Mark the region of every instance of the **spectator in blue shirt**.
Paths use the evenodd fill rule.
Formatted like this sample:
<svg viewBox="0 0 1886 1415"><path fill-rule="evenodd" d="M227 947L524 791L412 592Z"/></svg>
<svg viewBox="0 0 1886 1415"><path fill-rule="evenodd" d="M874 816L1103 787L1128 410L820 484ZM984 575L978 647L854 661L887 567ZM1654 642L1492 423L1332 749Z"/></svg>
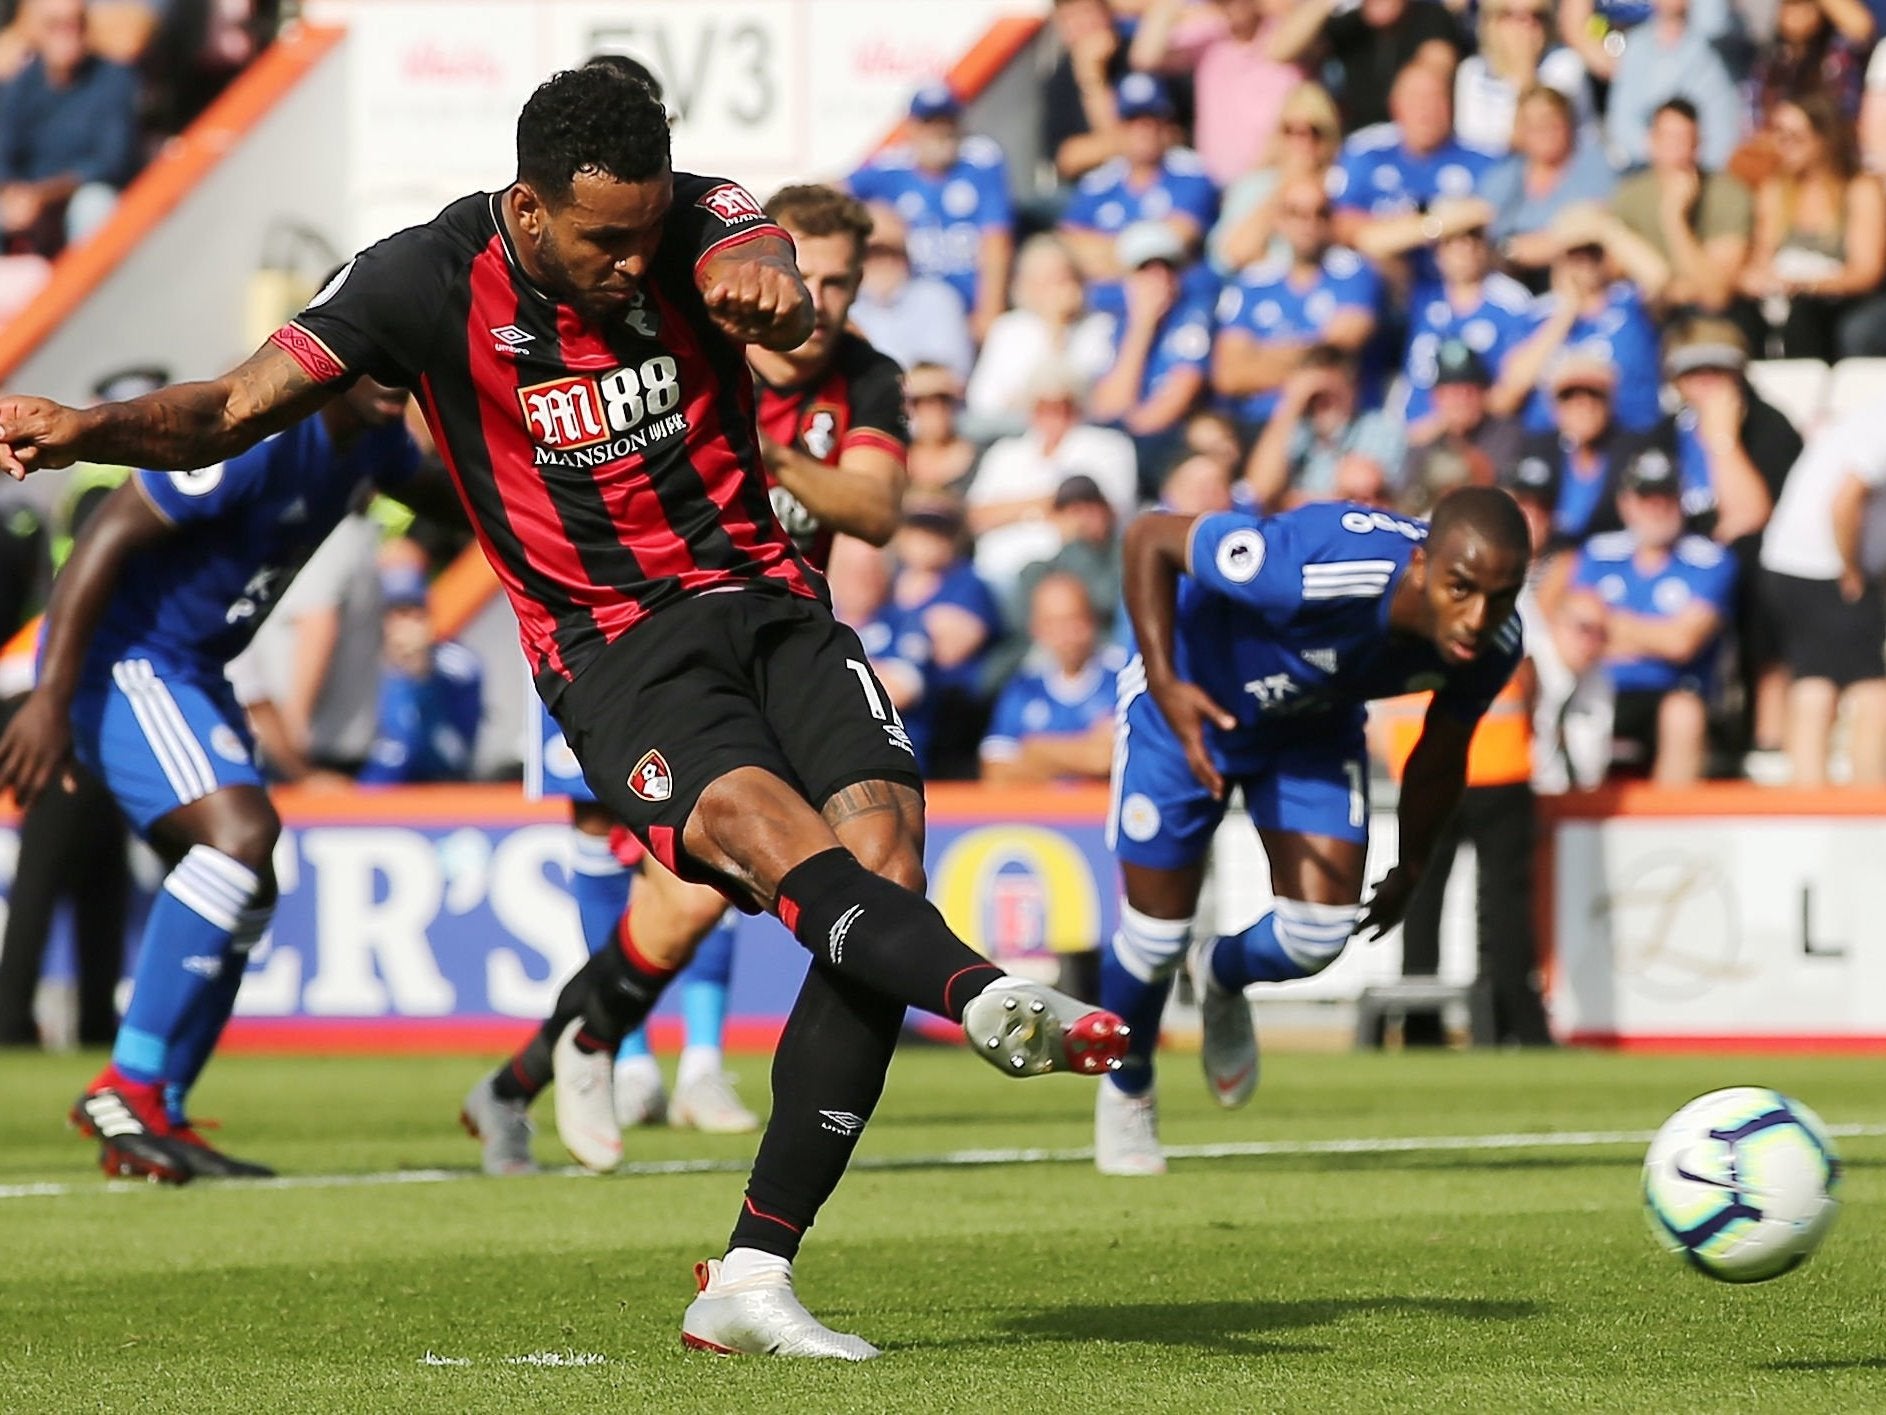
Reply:
<svg viewBox="0 0 1886 1415"><path fill-rule="evenodd" d="M1608 211L1584 204L1561 213L1550 230L1560 249L1552 265L1551 290L1534 304L1535 331L1509 355L1490 402L1497 415L1510 415L1522 409L1528 430L1540 431L1552 425L1551 407L1538 379L1569 348L1610 361L1616 372L1616 416L1627 429L1645 430L1661 417L1658 333L1648 308L1667 283L1669 267L1658 252Z"/></svg>
<svg viewBox="0 0 1886 1415"><path fill-rule="evenodd" d="M967 557L962 511L952 501L913 498L891 545L897 565L888 608L903 634L919 632L930 648L924 666L924 696L935 727L925 765L926 772L951 780L975 775L976 750L988 712L982 674L990 652L1004 627L997 603Z"/></svg>
<svg viewBox="0 0 1886 1415"><path fill-rule="evenodd" d="M1151 75L1132 73L1121 82L1116 93L1122 155L1100 166L1081 180L1063 214L1059 228L1085 277L1091 281L1114 281L1122 274L1113 245L1119 233L1137 221L1156 221L1169 225L1189 251L1195 251L1217 214L1218 193L1196 154L1174 144L1173 108L1164 84Z"/></svg>
<svg viewBox="0 0 1886 1415"><path fill-rule="evenodd" d="M1388 101L1392 122L1358 130L1345 142L1339 162L1330 177L1329 191L1335 201L1335 238L1375 260L1384 258L1375 243L1383 237L1393 237L1396 252L1416 245L1405 237L1410 224L1419 232L1426 212L1438 198L1471 196L1496 159L1461 144L1453 135L1450 79L1434 68L1415 63L1398 74ZM1416 250L1411 273L1414 286L1434 279L1430 252Z"/></svg>
<svg viewBox="0 0 1886 1415"><path fill-rule="evenodd" d="M1290 251L1248 268L1226 286L1216 309L1220 331L1212 359L1212 387L1252 436L1272 415L1284 384L1310 347L1321 343L1355 355L1375 332L1382 301L1381 277L1356 252L1332 243L1330 202L1319 181L1306 177L1293 180L1278 194L1277 230Z"/></svg>
<svg viewBox="0 0 1886 1415"><path fill-rule="evenodd" d="M1557 547L1580 545L1594 535L1621 527L1615 500L1618 478L1637 453L1651 443L1650 435L1631 432L1621 427L1613 414L1619 379L1615 363L1608 357L1574 348L1561 353L1546 383L1553 422L1547 430L1525 436L1509 480L1525 486L1552 509L1552 544Z"/></svg>
<svg viewBox="0 0 1886 1415"><path fill-rule="evenodd" d="M1664 785L1686 785L1701 779L1705 756L1706 703L1715 683L1718 653L1734 592L1736 564L1723 548L1703 537L1685 533L1677 468L1660 448L1641 452L1625 472L1617 501L1625 529L1595 538L1587 544L1572 575L1574 587L1594 590L1607 605L1607 667L1616 690L1613 764Z"/></svg>
<svg viewBox="0 0 1886 1415"><path fill-rule="evenodd" d="M1114 360L1088 396L1088 413L1095 421L1116 427L1134 437L1142 475L1169 461L1186 417L1204 391L1212 348L1212 300L1201 293L1188 294L1180 276L1186 260L1183 244L1168 225L1143 221L1125 229L1117 244L1119 265L1127 272L1122 282L1124 315L1108 316Z"/></svg>
<svg viewBox="0 0 1886 1415"><path fill-rule="evenodd" d="M961 104L946 82L922 86L910 102L908 141L890 149L854 173L848 182L851 192L866 202L889 204L906 223L910 263L916 275L946 281L959 295L978 339L1004 307L1013 252L1013 217L1005 158L1000 148L987 137L960 133Z"/></svg>
<svg viewBox="0 0 1886 1415"><path fill-rule="evenodd" d="M1557 0L1557 22L1561 41L1578 54L1594 77L1608 84L1614 77L1630 31L1652 19L1655 7L1651 0ZM1731 0L1690 0L1689 23L1692 31L1713 43L1730 38L1736 24Z"/></svg>
<svg viewBox="0 0 1886 1415"><path fill-rule="evenodd" d="M1583 202L1609 202L1616 180L1597 135L1580 130L1571 100L1557 89L1539 83L1522 94L1516 116L1512 154L1487 175L1481 193L1496 211L1491 234L1509 265L1523 278L1543 274L1556 251L1549 225L1564 209Z"/></svg>
<svg viewBox="0 0 1886 1415"><path fill-rule="evenodd" d="M20 73L0 89L0 226L9 239L23 241L49 257L68 241L80 240L101 223L115 206L117 191L132 175L136 164L137 84L132 70L90 54L85 38L85 0L28 0L20 17L36 52Z"/></svg>
<svg viewBox="0 0 1886 1415"><path fill-rule="evenodd" d="M1412 437L1422 441L1434 431L1421 425L1433 415L1438 355L1443 343L1457 339L1476 355L1482 370L1496 379L1508 356L1533 331L1532 295L1513 279L1493 269L1489 227L1493 213L1487 202L1477 198L1445 198L1435 203L1429 214L1440 235L1433 248L1438 282L1414 293L1408 311L1408 340L1403 367L1406 402L1402 410Z"/></svg>
<svg viewBox="0 0 1886 1415"><path fill-rule="evenodd" d="M873 224L864 252L858 293L851 310L851 319L872 345L908 370L923 362L943 365L960 380L967 378L975 357L967 316L955 290L942 281L913 275L908 256L904 223L892 208L878 204L871 209Z"/></svg>
<svg viewBox="0 0 1886 1415"><path fill-rule="evenodd" d="M1403 423L1376 410L1357 410L1357 368L1353 355L1323 344L1307 350L1284 383L1274 412L1251 451L1244 486L1255 505L1268 514L1310 501L1337 499L1386 505L1406 453Z"/></svg>
<svg viewBox="0 0 1886 1415"><path fill-rule="evenodd" d="M476 656L459 643L434 641L424 573L414 567L392 564L381 573L384 644L375 738L358 781L369 786L467 780L482 710L482 668Z"/></svg>
<svg viewBox="0 0 1886 1415"><path fill-rule="evenodd" d="M1743 137L1743 107L1737 88L1711 38L1691 14L1691 0L1654 0L1651 19L1627 31L1607 98L1605 132L1612 164L1627 169L1644 165L1649 159L1649 129L1656 110L1673 97L1687 98L1698 112L1704 166L1715 170L1724 167Z"/></svg>
<svg viewBox="0 0 1886 1415"><path fill-rule="evenodd" d="M1116 678L1125 661L1120 648L1102 645L1099 618L1082 581L1070 573L1052 573L1034 585L1027 625L1034 648L1019 672L1010 678L996 701L987 733L980 744L981 779L993 783L1106 780L1112 767Z"/></svg>

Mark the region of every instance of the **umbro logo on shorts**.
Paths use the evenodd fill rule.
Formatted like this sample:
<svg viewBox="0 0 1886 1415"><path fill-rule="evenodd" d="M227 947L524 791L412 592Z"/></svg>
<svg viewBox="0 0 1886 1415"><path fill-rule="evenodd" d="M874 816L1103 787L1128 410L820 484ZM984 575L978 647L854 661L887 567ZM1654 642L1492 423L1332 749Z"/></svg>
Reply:
<svg viewBox="0 0 1886 1415"><path fill-rule="evenodd" d="M649 750L638 762L628 778L627 784L634 793L643 800L656 803L668 800L672 794L672 777L666 760L658 750Z"/></svg>

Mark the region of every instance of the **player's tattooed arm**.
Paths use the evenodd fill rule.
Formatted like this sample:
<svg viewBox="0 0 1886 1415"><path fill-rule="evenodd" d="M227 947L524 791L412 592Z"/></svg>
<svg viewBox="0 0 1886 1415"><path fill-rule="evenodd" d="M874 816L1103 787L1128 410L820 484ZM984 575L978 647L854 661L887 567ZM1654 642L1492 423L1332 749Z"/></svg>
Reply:
<svg viewBox="0 0 1886 1415"><path fill-rule="evenodd" d="M1205 729L1207 723L1228 731L1236 726L1236 718L1196 685L1178 678L1174 662L1175 626L1179 575L1186 569L1191 534L1197 517L1150 511L1138 517L1127 529L1124 544L1124 602L1132 623L1146 673L1147 689L1181 742L1193 775L1217 797L1222 797L1225 785L1206 744Z"/></svg>
<svg viewBox="0 0 1886 1415"><path fill-rule="evenodd" d="M745 240L710 258L698 269L697 282L711 320L731 339L782 351L796 348L812 335L816 319L812 300L799 274L792 246L785 237L768 235Z"/></svg>
<svg viewBox="0 0 1886 1415"><path fill-rule="evenodd" d="M81 460L162 469L193 469L226 460L315 410L338 392L342 382L316 382L286 351L267 343L240 366L219 378L173 385L132 400L77 410L40 397L0 397L0 470L18 479L33 471L64 467Z"/></svg>
<svg viewBox="0 0 1886 1415"><path fill-rule="evenodd" d="M10 788L23 808L65 767L70 747L69 713L86 652L129 554L170 534L174 528L132 480L111 492L86 524L55 583L46 612L46 626L35 688L0 737L0 787Z"/></svg>
<svg viewBox="0 0 1886 1415"><path fill-rule="evenodd" d="M1429 709L1421 734L1406 763L1397 815L1401 860L1376 886L1356 929L1377 938L1400 922L1429 861L1441 831L1459 805L1465 788L1468 748L1475 727L1445 711Z"/></svg>

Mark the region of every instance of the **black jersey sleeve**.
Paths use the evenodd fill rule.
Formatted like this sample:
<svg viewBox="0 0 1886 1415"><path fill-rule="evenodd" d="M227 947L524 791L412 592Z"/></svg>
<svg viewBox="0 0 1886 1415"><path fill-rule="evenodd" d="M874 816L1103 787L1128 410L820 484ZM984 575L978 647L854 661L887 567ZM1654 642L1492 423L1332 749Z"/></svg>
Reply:
<svg viewBox="0 0 1886 1415"><path fill-rule="evenodd" d="M856 367L848 379L851 403L849 428L840 446L841 456L845 447L856 444L875 445L902 459L907 453L910 437L901 369L897 363L861 339L855 345Z"/></svg>
<svg viewBox="0 0 1886 1415"><path fill-rule="evenodd" d="M677 172L674 179L674 195L664 239L673 244L696 274L711 257L740 244L765 235L791 240L765 212L759 201L741 185L726 179Z"/></svg>
<svg viewBox="0 0 1886 1415"><path fill-rule="evenodd" d="M272 341L290 353L308 374L322 383L353 374L365 374L387 385L415 387L426 366L440 313L459 264L446 242L429 226L404 230L364 250L348 263Z"/></svg>

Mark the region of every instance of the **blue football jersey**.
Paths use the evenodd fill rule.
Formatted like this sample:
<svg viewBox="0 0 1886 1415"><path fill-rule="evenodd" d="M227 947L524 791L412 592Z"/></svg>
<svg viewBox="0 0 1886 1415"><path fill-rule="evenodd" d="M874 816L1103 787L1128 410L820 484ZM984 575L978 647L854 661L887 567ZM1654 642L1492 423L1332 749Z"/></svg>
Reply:
<svg viewBox="0 0 1886 1415"><path fill-rule="evenodd" d="M1063 224L1115 235L1127 226L1141 220L1162 220L1176 214L1190 216L1199 226L1201 235L1211 227L1218 211L1218 191L1196 154L1185 148L1172 148L1166 155L1160 169L1150 182L1134 185L1126 158L1116 158L1095 169L1080 181L1061 218Z"/></svg>
<svg viewBox="0 0 1886 1415"><path fill-rule="evenodd" d="M1005 158L998 144L985 137L970 135L960 141L957 161L943 173L920 170L909 147L893 147L851 175L848 189L861 200L892 205L907 227L907 249L913 273L947 282L971 308L975 304L982 236L989 230L1012 230L1013 214Z"/></svg>
<svg viewBox="0 0 1886 1415"><path fill-rule="evenodd" d="M401 423L366 431L337 453L322 417L312 416L224 463L190 472L140 471L135 482L158 512L178 527L176 533L129 556L89 647L85 677L108 677L111 663L132 656L149 660L157 672L206 672L220 679L224 665L245 647L292 577L341 520L364 483L391 488L408 479L418 467L418 451Z"/></svg>
<svg viewBox="0 0 1886 1415"><path fill-rule="evenodd" d="M1492 647L1468 664L1448 663L1428 639L1390 631L1387 621L1392 594L1428 531L1427 523L1348 503L1316 503L1267 518L1237 511L1209 514L1195 522L1189 549L1189 573L1180 580L1175 630L1176 670L1234 715L1239 725L1229 733L1208 727L1208 741L1227 772L1253 768L1281 744L1319 747L1360 733L1368 700L1433 689L1438 707L1465 723L1478 722L1524 655L1517 615L1501 628Z"/></svg>
<svg viewBox="0 0 1886 1415"><path fill-rule="evenodd" d="M1213 279L1203 286L1191 281L1162 318L1154 337L1136 395L1141 401L1150 397L1175 371L1191 368L1208 375L1212 347L1217 284ZM1112 351L1109 368L1117 361L1120 341L1125 331L1123 299L1105 298L1093 301L1094 312L1106 321L1106 336Z"/></svg>
<svg viewBox="0 0 1886 1415"><path fill-rule="evenodd" d="M1662 379L1658 332L1638 289L1628 281L1616 281L1606 290L1606 307L1597 317L1580 316L1573 324L1565 342L1565 349L1593 355L1613 365L1618 373L1613 400L1614 415L1621 426L1639 432L1652 428L1662 416L1660 393ZM1547 389L1536 389L1525 410L1525 426L1532 431L1547 431L1554 425ZM1555 297L1547 293L1534 302L1532 324L1535 329L1550 317Z"/></svg>
<svg viewBox="0 0 1886 1415"><path fill-rule="evenodd" d="M433 672L424 680L390 672L382 673L375 737L359 779L362 784L424 783L463 780L469 775L476 736L483 711L481 664L473 652L450 640L433 646Z"/></svg>
<svg viewBox="0 0 1886 1415"><path fill-rule="evenodd" d="M1314 339L1339 309L1359 309L1379 318L1383 299L1381 278L1368 262L1347 247L1330 247L1313 279L1299 286L1290 279L1290 257L1272 257L1250 267L1224 287L1215 315L1221 330L1239 330L1260 342ZM1282 393L1274 388L1231 400L1230 412L1249 422L1263 422L1271 416Z"/></svg>
<svg viewBox="0 0 1886 1415"><path fill-rule="evenodd" d="M1593 590L1611 607L1652 618L1671 618L1695 602L1706 604L1726 621L1730 613L1736 578L1735 559L1713 541L1697 535L1684 535L1660 563L1649 569L1637 563L1635 540L1627 530L1594 536L1582 549L1572 583ZM1611 659L1606 665L1618 691L1665 691L1682 686L1706 693L1713 681L1720 644L1719 634L1690 662L1682 665L1655 658Z"/></svg>
<svg viewBox="0 0 1886 1415"><path fill-rule="evenodd" d="M989 760L1010 760L1018 753L1021 738L1036 734L1083 734L1115 713L1118 674L1125 664L1125 653L1116 646L1103 646L1080 673L1069 677L1050 664L1030 663L1009 680L996 700L980 754Z"/></svg>
<svg viewBox="0 0 1886 1415"><path fill-rule="evenodd" d="M1412 423L1428 415L1433 410L1433 389L1438 370L1438 351L1445 341L1458 338L1478 355L1495 381L1508 354L1531 333L1535 325L1532 311L1533 297L1525 287L1503 274L1493 273L1483 283L1480 301L1470 309L1460 310L1449 301L1441 285L1430 286L1411 301L1408 342L1404 361L1407 401L1403 416Z"/></svg>
<svg viewBox="0 0 1886 1415"><path fill-rule="evenodd" d="M1346 140L1328 178L1328 193L1338 210L1357 211L1375 219L1425 209L1438 198L1472 196L1499 159L1449 138L1431 153L1417 154L1404 147L1399 129L1390 122L1361 129ZM1438 278L1431 250L1423 246L1413 253L1410 262L1416 288Z"/></svg>

